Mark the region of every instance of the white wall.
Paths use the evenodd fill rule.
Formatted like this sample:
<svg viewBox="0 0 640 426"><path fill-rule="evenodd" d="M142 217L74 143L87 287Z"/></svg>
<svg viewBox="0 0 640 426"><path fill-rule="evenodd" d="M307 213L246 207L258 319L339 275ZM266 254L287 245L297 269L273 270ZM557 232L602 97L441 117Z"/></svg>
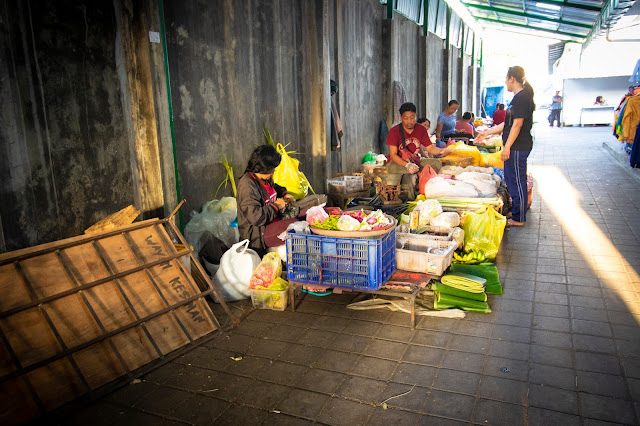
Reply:
<svg viewBox="0 0 640 426"><path fill-rule="evenodd" d="M584 107L592 107L597 96L603 96L608 105L616 107L628 89L631 84L628 81L630 74L626 76L591 78L565 79L563 85L563 105L562 120L565 125L579 125L581 109ZM610 120L613 123L613 113Z"/></svg>

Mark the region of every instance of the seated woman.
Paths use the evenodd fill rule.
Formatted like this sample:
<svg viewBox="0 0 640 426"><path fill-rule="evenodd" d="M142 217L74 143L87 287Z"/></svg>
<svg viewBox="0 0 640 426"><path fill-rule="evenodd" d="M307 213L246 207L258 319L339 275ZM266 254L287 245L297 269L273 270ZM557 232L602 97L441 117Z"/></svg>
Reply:
<svg viewBox="0 0 640 426"><path fill-rule="evenodd" d="M603 97L604 96L597 96L595 101L594 104L595 105L606 105L606 103Z"/></svg>
<svg viewBox="0 0 640 426"><path fill-rule="evenodd" d="M238 225L240 240L248 239L250 242L249 247L256 251L262 258L266 252L267 247L284 244L281 240L274 240L265 235L266 227L280 220L280 212L287 204L295 201L293 196L287 192L287 189L273 182L272 176L276 167L280 164L281 156L272 145L261 145L256 148L251 155L245 173L239 180L237 189ZM267 234L278 235L283 230L279 229ZM287 225L283 223L285 230Z"/></svg>
<svg viewBox="0 0 640 426"><path fill-rule="evenodd" d="M474 128L474 127L471 123L473 116L471 112L465 112L462 117L462 119L457 121L455 128L457 134L456 136L462 137L471 138L475 137L477 133Z"/></svg>

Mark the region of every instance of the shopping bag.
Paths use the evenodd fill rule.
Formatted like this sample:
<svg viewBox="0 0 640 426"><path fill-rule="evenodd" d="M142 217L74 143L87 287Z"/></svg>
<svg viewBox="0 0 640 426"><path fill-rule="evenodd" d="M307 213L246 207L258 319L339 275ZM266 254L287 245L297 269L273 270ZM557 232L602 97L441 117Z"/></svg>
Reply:
<svg viewBox="0 0 640 426"><path fill-rule="evenodd" d="M279 254L275 252L269 252L263 257L261 262L253 272L250 280L249 287L252 289L269 288L272 284L282 273L282 263Z"/></svg>
<svg viewBox="0 0 640 426"><path fill-rule="evenodd" d="M466 157L472 157L472 165L478 166L481 165L481 155L479 151L475 146L471 146L467 145L463 142L459 142L454 145L453 150L449 154L441 159L448 160L454 160L455 158Z"/></svg>
<svg viewBox="0 0 640 426"><path fill-rule="evenodd" d="M504 169L504 163L501 158L501 152L498 152L492 153L481 153L481 160L480 164L484 167L492 167L502 169Z"/></svg>
<svg viewBox="0 0 640 426"><path fill-rule="evenodd" d="M292 194L297 201L305 197L308 193L309 188L313 192L308 180L304 174L304 173L299 170L299 161L289 155L294 153L293 151L287 152L285 148L282 144L278 143L276 148L281 156L281 162L276 168L273 175L273 179L275 183L286 188L290 194Z"/></svg>
<svg viewBox="0 0 640 426"><path fill-rule="evenodd" d="M494 259L498 252L506 223L506 217L502 216L491 207L486 207L476 212L471 212L467 214L463 226L465 251L469 251L478 250L482 251L487 259Z"/></svg>

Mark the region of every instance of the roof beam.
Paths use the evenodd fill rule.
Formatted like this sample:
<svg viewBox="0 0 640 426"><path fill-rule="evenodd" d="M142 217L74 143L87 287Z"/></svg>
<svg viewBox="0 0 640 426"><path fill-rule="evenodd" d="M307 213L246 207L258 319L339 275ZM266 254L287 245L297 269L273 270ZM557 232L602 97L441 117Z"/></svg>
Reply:
<svg viewBox="0 0 640 426"><path fill-rule="evenodd" d="M556 30L543 28L534 27L534 26L516 23L507 22L507 21L490 18L482 17L476 17L476 19L490 22L519 27L526 28L532 30L539 31L548 32L556 34L563 35L584 40L586 37L586 35L579 34Z"/></svg>
<svg viewBox="0 0 640 426"><path fill-rule="evenodd" d="M496 12L497 13L512 14L510 15L520 16L528 18L532 18L557 23L586 28L591 30L593 28L593 24L588 24L562 19L551 18L547 16L541 15L534 13L530 13L522 12L518 10L513 10L505 8L497 7L491 7L489 6L471 3L463 3L466 7L472 8Z"/></svg>
<svg viewBox="0 0 640 426"><path fill-rule="evenodd" d="M586 5L575 3L568 1L564 1L542 0L534 0L538 3L547 4L562 7L568 7L597 12L600 12L602 8L597 6Z"/></svg>

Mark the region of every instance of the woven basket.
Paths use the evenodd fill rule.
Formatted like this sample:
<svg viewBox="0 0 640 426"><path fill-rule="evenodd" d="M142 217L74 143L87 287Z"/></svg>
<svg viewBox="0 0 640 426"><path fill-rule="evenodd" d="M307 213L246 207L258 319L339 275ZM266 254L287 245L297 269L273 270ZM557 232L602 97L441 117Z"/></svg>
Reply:
<svg viewBox="0 0 640 426"><path fill-rule="evenodd" d="M472 165L473 161L473 157L463 156L448 156L441 159L441 163L442 161L443 166L448 165L463 167L463 168Z"/></svg>

